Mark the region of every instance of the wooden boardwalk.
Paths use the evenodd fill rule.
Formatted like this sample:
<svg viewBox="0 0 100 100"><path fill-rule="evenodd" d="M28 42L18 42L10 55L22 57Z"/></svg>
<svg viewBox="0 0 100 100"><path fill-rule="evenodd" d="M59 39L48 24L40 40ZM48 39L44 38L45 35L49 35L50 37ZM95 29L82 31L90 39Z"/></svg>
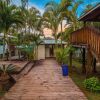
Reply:
<svg viewBox="0 0 100 100"><path fill-rule="evenodd" d="M39 65L35 66L28 75L26 75L20 79L18 81L9 91L9 92L5 94L4 98L1 100L87 100L85 96L81 91L74 83L71 79L70 77L63 77L61 74L61 69L59 65L57 64L55 60L49 59L44 61Z"/></svg>

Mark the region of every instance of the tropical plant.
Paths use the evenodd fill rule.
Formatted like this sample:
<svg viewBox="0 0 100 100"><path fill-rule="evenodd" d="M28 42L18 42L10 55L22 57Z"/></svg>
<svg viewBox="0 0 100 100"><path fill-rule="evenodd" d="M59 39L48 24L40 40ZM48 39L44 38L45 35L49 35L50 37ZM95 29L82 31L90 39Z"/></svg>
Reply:
<svg viewBox="0 0 100 100"><path fill-rule="evenodd" d="M66 41L69 45L70 41L70 36L72 32L82 27L84 25L82 23L78 21L78 13L77 12L78 8L83 2L80 0L76 1L76 0L73 2L75 3L71 2L70 7L69 9L62 12L63 19L64 17L66 21L67 22L65 26L66 26L66 28L64 32L61 32L60 38L62 38L62 40Z"/></svg>
<svg viewBox="0 0 100 100"><path fill-rule="evenodd" d="M14 24L21 23L22 25L22 20L20 19L22 19L20 15L20 11L16 10L18 8L14 5L7 5L7 3L5 2L0 1L0 10L1 8L0 13L0 28L1 32L3 32L4 33L3 42L4 47L3 50L4 48L3 53L3 59L5 55L5 45L7 40L8 45L9 47L9 37L8 39L7 34L9 34L9 30Z"/></svg>
<svg viewBox="0 0 100 100"><path fill-rule="evenodd" d="M64 32L61 33L61 31L58 35L57 33L57 38L61 38L62 36L62 40L67 42L67 44L70 44L70 36L73 31L72 27L67 27L69 28L66 28Z"/></svg>
<svg viewBox="0 0 100 100"><path fill-rule="evenodd" d="M3 75L7 74L11 74L15 72L16 71L16 67L12 64L7 65L3 64L0 66L0 74L5 74Z"/></svg>
<svg viewBox="0 0 100 100"><path fill-rule="evenodd" d="M41 18L39 10L38 10L34 7L33 7L29 9L27 13L27 18L28 16L27 21L29 32L30 33L32 32L30 31L36 30L34 31L38 31L39 26L40 22L38 25L38 21L39 22Z"/></svg>
<svg viewBox="0 0 100 100"><path fill-rule="evenodd" d="M82 0L77 0L79 1L75 1L74 4L72 2L71 10L69 10L69 13L68 11L66 16L69 18L69 23L70 27L68 28L72 27L73 31L74 31L80 28L81 26L82 28L82 22L81 24L78 20L78 12L77 11L79 6L83 3Z"/></svg>
<svg viewBox="0 0 100 100"><path fill-rule="evenodd" d="M0 80L4 82L4 83L7 82L10 77L9 75L13 74L16 70L16 67L14 65L10 64L8 65L2 64L0 67Z"/></svg>
<svg viewBox="0 0 100 100"><path fill-rule="evenodd" d="M41 35L42 34L33 34L33 42L36 46L35 47L35 56L36 54L35 59L38 60L38 47L41 42L42 42Z"/></svg>
<svg viewBox="0 0 100 100"><path fill-rule="evenodd" d="M84 87L89 90L93 92L100 92L100 82L98 78L94 77L87 79L85 79L83 83L84 83Z"/></svg>
<svg viewBox="0 0 100 100"><path fill-rule="evenodd" d="M26 5L28 8L28 0L21 0L22 8L25 9Z"/></svg>
<svg viewBox="0 0 100 100"><path fill-rule="evenodd" d="M46 4L45 9L44 18L46 27L51 29L53 32L53 36L55 37L56 43L57 45L57 38L58 28L61 23L61 33L62 31L62 22L64 19L63 15L62 17L64 11L65 11L69 10L67 9L71 4L71 0L66 0L68 1L64 0L61 0L63 1L59 4L53 1L50 2Z"/></svg>
<svg viewBox="0 0 100 100"><path fill-rule="evenodd" d="M55 50L56 60L57 60L59 64L68 64L69 59L69 55L72 50L72 46L68 46L67 48L58 48Z"/></svg>
<svg viewBox="0 0 100 100"><path fill-rule="evenodd" d="M66 50L66 49L61 48L57 48L55 52L56 56L56 59L58 63L62 65L63 64L67 64L67 55L68 57Z"/></svg>
<svg viewBox="0 0 100 100"><path fill-rule="evenodd" d="M34 60L35 55L34 54L34 49L35 45L34 44L30 44L28 45L23 45L16 47L21 51L25 53L24 57L25 55L27 59L28 60Z"/></svg>
<svg viewBox="0 0 100 100"><path fill-rule="evenodd" d="M37 60L38 58L38 47L41 42L42 42L41 35L42 34L33 33L35 34L26 34L22 36L22 42L23 40L22 45L21 43L18 47L19 50L26 53L28 60Z"/></svg>
<svg viewBox="0 0 100 100"><path fill-rule="evenodd" d="M2 2L6 2L8 6L10 4L12 0L1 0Z"/></svg>

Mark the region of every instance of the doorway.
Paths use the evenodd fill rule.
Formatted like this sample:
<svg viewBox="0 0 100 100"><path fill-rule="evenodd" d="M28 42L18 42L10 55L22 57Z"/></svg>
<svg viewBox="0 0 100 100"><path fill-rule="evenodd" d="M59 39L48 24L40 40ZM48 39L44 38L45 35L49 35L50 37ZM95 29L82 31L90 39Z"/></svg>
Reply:
<svg viewBox="0 0 100 100"><path fill-rule="evenodd" d="M46 45L45 48L45 57L47 58L54 57L54 46L52 45Z"/></svg>

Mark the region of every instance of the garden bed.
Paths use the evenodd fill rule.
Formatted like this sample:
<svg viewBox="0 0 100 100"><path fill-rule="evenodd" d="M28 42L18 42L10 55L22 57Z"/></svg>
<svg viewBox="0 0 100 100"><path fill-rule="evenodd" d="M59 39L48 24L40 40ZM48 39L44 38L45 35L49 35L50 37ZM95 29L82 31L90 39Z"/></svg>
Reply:
<svg viewBox="0 0 100 100"><path fill-rule="evenodd" d="M0 97L2 97L17 82L13 79L13 75L10 75L10 79L7 81L7 83L2 84L2 81L0 81L1 82L1 84L0 84ZM0 62L0 65L4 64L5 65L6 64L6 65L12 64L15 65L15 66L17 70L16 70L16 74L19 73L24 68L24 66L26 66L27 63L28 63L28 61L2 61ZM15 74L14 74L15 75ZM2 85L1 84L2 84Z"/></svg>

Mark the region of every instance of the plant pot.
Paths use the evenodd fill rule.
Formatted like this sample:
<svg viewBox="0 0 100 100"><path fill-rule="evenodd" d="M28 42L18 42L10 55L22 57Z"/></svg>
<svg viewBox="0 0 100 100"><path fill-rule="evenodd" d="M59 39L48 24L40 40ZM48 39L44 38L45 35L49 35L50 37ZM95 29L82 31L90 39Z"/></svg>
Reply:
<svg viewBox="0 0 100 100"><path fill-rule="evenodd" d="M64 64L60 67L62 67L62 75L64 76L68 76L68 65Z"/></svg>

